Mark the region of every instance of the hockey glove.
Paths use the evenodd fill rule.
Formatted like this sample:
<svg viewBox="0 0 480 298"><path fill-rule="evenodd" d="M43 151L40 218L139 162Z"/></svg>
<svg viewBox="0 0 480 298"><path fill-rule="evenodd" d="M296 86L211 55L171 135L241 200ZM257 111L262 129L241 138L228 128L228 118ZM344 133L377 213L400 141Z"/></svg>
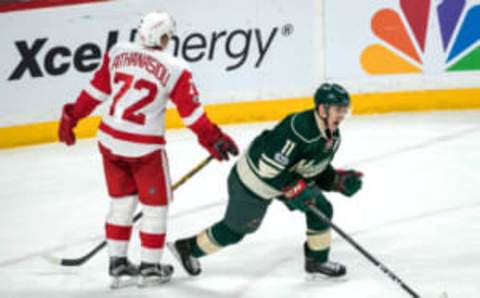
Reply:
<svg viewBox="0 0 480 298"><path fill-rule="evenodd" d="M220 160L225 160L229 160L229 154L233 156L237 156L239 152L238 148L235 142L227 135L222 132L221 136L213 143L213 146L215 154L211 153L216 158ZM221 159L218 158L220 155Z"/></svg>
<svg viewBox="0 0 480 298"><path fill-rule="evenodd" d="M60 123L58 134L59 140L61 142L66 143L66 145L71 145L75 144L76 139L75 135L73 131L74 128L77 124L78 120L73 116L74 104L65 104L63 107Z"/></svg>
<svg viewBox="0 0 480 298"><path fill-rule="evenodd" d="M218 126L214 125L214 133L208 137L199 139L199 143L216 159L220 161L229 160L229 154L235 156L239 154L238 148L236 144L229 136L222 132Z"/></svg>
<svg viewBox="0 0 480 298"><path fill-rule="evenodd" d="M198 142L216 159L220 161L227 160L229 159L229 154L234 156L238 155L239 151L237 146L235 142L216 125L209 120L206 115L202 115L193 125L189 126L192 131L196 134L198 138Z"/></svg>
<svg viewBox="0 0 480 298"><path fill-rule="evenodd" d="M348 197L352 196L361 189L362 185L362 179L363 173L353 170L342 170L338 169L335 171L334 186L334 190L338 191Z"/></svg>
<svg viewBox="0 0 480 298"><path fill-rule="evenodd" d="M304 212L308 211L308 205L315 205L316 196L317 194L313 191L312 187L308 186L304 180L300 179L292 185L285 188L283 192L285 198L285 202L289 208L296 210L300 210L300 211Z"/></svg>

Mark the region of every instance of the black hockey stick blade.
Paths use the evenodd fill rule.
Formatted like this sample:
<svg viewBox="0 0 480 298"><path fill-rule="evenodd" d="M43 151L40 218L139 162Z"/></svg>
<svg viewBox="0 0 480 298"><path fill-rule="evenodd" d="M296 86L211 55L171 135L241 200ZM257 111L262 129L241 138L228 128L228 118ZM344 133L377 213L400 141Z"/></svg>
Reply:
<svg viewBox="0 0 480 298"><path fill-rule="evenodd" d="M79 258L67 259L60 258L52 255L46 255L42 256L44 259L50 263L57 265L66 266L79 266L83 264L89 260L91 258L99 251L105 247L107 243L108 242L104 240L99 244L92 250L87 254Z"/></svg>
<svg viewBox="0 0 480 298"><path fill-rule="evenodd" d="M77 258L69 259L61 258L50 255L43 255L42 257L48 262L56 265L67 266L79 266L85 263L95 255L107 245L107 241L103 240L103 241L85 255L81 257ZM206 166L209 162L213 160L213 156L209 156L203 160L193 168L181 178L172 186L172 190L175 190L182 185L193 176ZM134 223L138 221L144 214L140 212L134 216L133 221Z"/></svg>

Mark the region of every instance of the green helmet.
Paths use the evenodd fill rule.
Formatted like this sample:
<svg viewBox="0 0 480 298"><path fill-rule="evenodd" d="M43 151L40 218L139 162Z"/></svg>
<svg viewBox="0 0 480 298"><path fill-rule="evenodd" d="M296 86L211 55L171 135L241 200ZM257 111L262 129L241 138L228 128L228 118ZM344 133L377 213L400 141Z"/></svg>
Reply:
<svg viewBox="0 0 480 298"><path fill-rule="evenodd" d="M323 83L316 91L314 95L314 102L316 107L321 104L331 105L350 106L350 97L348 93L341 85L333 83L332 84L328 83Z"/></svg>

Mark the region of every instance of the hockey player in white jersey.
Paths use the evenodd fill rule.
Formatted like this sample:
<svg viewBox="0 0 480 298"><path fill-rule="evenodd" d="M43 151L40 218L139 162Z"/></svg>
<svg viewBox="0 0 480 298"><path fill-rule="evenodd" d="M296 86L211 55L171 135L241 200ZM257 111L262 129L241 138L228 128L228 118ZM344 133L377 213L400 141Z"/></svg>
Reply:
<svg viewBox="0 0 480 298"><path fill-rule="evenodd" d="M219 160L227 160L230 155L238 155L238 149L234 141L207 117L198 99L198 93L187 64L164 51L175 30L175 22L168 13L156 11L148 14L143 18L138 29L138 37L136 43L118 43L105 54L102 64L88 85L80 94L74 103L64 104L59 129L59 140L69 145L75 144L75 135L73 130L79 120L90 114L100 103L107 101L108 107L100 125L98 133L99 149L102 155L106 182L111 203L106 222L106 236L110 260L109 273L113 278L112 287L118 287L134 280L141 286L166 282L170 279L173 272L173 266L160 263L165 243L168 205L172 202L172 195L169 168L165 151L165 111L168 99L174 103L185 125L195 133L200 144L214 157ZM128 261L127 251L132 229L133 216L138 200L141 204L143 215L140 228L141 252L141 265L137 266Z"/></svg>

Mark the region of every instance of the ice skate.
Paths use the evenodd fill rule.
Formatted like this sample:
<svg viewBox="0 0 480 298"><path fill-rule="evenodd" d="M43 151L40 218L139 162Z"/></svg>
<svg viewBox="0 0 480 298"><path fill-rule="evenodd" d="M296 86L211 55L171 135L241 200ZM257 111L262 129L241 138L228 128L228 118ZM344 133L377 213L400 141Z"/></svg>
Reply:
<svg viewBox="0 0 480 298"><path fill-rule="evenodd" d="M311 280L319 278L331 277L336 278L346 275L346 267L338 262L328 261L320 261L314 258L311 254L312 254L306 243L304 244L305 264L305 270L307 274L307 279Z"/></svg>
<svg viewBox="0 0 480 298"><path fill-rule="evenodd" d="M188 242L192 239L188 239L178 240L173 243L167 243L167 246L178 261L180 262L182 266L189 275L195 276L201 274L201 267L200 263L197 258L194 257L191 253L190 243Z"/></svg>
<svg viewBox="0 0 480 298"><path fill-rule="evenodd" d="M329 261L323 262L319 262L314 260L308 257L305 264L305 270L309 276L313 279L320 277L331 277L335 278L345 276L346 274L346 267L340 263Z"/></svg>
<svg viewBox="0 0 480 298"><path fill-rule="evenodd" d="M137 283L139 287L148 287L166 283L170 281L174 271L174 267L168 264L163 264L157 263L155 264L142 262L139 269L139 275Z"/></svg>
<svg viewBox="0 0 480 298"><path fill-rule="evenodd" d="M137 278L139 272L139 268L135 265L128 261L127 257L111 257L110 260L109 271L109 275L113 278L110 285L111 289L117 289L134 285L136 284Z"/></svg>

